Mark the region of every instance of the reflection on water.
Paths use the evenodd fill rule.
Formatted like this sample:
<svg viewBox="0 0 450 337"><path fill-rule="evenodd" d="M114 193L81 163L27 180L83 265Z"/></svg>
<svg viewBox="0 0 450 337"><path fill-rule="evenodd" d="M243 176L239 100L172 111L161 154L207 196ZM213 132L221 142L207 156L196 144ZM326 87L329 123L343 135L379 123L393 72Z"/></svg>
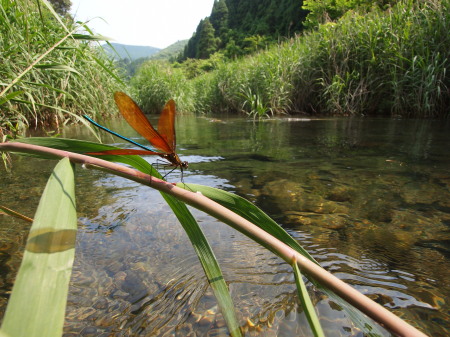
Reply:
<svg viewBox="0 0 450 337"><path fill-rule="evenodd" d="M436 121L410 121L370 119L276 120L252 123L241 119L214 120L184 116L177 121L178 153L191 164L184 177L184 181L223 188L242 195L258 205L286 229L328 270L432 336L449 336L450 226L450 187L449 124ZM193 250L176 219L157 192L120 178L77 168L77 189L79 213L76 258L67 310L65 336L226 336L228 331ZM296 300L294 281L289 266L230 228L193 209L194 215L204 230L219 260L236 306L238 317L248 336L311 336L303 311ZM0 203L32 216L54 162L18 158L12 174L1 171L0 183L3 191ZM0 255L1 309L3 312L22 253L29 225L0 215L1 246ZM335 303L311 286L310 291L325 330L331 336L360 336L358 329ZM119 121L111 121L108 126L140 142L133 130ZM66 130L66 137L90 138L85 131L73 127ZM179 172L172 172L168 180L179 181ZM105 141L127 146L106 136Z"/></svg>

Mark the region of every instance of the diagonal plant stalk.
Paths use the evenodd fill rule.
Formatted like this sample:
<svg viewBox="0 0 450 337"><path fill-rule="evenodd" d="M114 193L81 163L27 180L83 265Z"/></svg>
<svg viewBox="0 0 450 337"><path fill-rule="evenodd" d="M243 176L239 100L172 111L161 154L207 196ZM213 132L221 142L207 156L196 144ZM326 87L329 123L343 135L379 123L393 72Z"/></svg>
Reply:
<svg viewBox="0 0 450 337"><path fill-rule="evenodd" d="M0 211L3 211L5 215L6 214L14 217L19 218L28 222L33 222L33 219L26 216L13 210L1 205L0 206Z"/></svg>
<svg viewBox="0 0 450 337"><path fill-rule="evenodd" d="M100 170L120 176L151 187L168 194L187 204L205 212L231 226L265 246L270 246L272 251L274 251L290 265L294 259L301 271L327 287L349 303L382 325L396 335L408 337L422 337L427 336L382 306L373 301L358 291L279 240L273 237L259 227L226 208L198 193L194 193L180 188L172 184L127 167L84 155L35 145L19 143L1 143L0 151L6 151L45 155L50 158L59 158L68 157L72 162L80 164L87 168Z"/></svg>

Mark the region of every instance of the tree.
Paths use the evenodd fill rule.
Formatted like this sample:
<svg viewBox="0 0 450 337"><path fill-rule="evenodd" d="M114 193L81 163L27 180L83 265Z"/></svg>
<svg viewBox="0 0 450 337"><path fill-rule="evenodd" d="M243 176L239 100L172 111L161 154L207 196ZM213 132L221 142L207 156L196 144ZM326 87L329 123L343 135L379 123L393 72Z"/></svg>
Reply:
<svg viewBox="0 0 450 337"><path fill-rule="evenodd" d="M219 40L219 47L224 47L227 41L228 21L228 17L229 13L227 5L225 0L215 0L212 11L210 17L210 21L215 30L215 35Z"/></svg>
<svg viewBox="0 0 450 337"><path fill-rule="evenodd" d="M197 32L193 34L193 36L189 40L186 46L185 46L183 55L181 59L184 60L190 58L196 58L197 56L198 35L200 24L198 28L197 26ZM201 23L202 25L202 20Z"/></svg>
<svg viewBox="0 0 450 337"><path fill-rule="evenodd" d="M197 58L204 59L208 58L212 54L217 50L217 41L215 37L215 31L209 19L210 18L205 18L202 23L200 30L198 33L198 41Z"/></svg>
<svg viewBox="0 0 450 337"><path fill-rule="evenodd" d="M303 8L309 11L305 23L308 28L312 28L324 23L337 20L344 15L347 11L359 8L367 8L375 5L383 8L388 5L397 1L395 0L303 0Z"/></svg>
<svg viewBox="0 0 450 337"><path fill-rule="evenodd" d="M283 37L289 37L302 30L304 20L309 11L302 8L303 0L215 0L210 16L200 22L183 55L182 59L191 58L205 58L217 51L221 51L232 58L244 53L259 49L270 41L276 41ZM318 0L322 1L336 1L340 2L369 1L367 0ZM214 31L215 41L212 37L211 31ZM241 52L237 53L237 48L242 48ZM248 42L243 40L250 36ZM264 36L264 41L260 40Z"/></svg>
<svg viewBox="0 0 450 337"><path fill-rule="evenodd" d="M253 35L245 38L244 41L245 46L244 49L247 53L252 53L260 49L265 47L267 42L267 38L263 36L259 35Z"/></svg>
<svg viewBox="0 0 450 337"><path fill-rule="evenodd" d="M71 7L72 5L71 0L49 0L56 12L60 15L64 17L68 15Z"/></svg>
<svg viewBox="0 0 450 337"><path fill-rule="evenodd" d="M236 45L236 44L233 38L230 38L225 48L225 56L231 59L235 59L239 56L242 55L242 49Z"/></svg>

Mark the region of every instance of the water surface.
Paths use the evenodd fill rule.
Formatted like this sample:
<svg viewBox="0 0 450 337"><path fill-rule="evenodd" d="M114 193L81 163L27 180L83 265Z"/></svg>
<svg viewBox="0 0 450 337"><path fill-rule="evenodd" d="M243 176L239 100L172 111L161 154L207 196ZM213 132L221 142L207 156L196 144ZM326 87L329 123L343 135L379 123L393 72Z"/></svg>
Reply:
<svg viewBox="0 0 450 337"><path fill-rule="evenodd" d="M449 313L450 247L450 124L439 121L376 119L281 119L258 122L235 118L216 119L182 116L177 119L178 153L191 164L184 176L184 182L209 185L231 191L247 198L263 209L293 236L329 271L432 336L450 335ZM67 310L65 336L226 336L228 331L194 252L175 217L157 192L124 179L78 167L76 187L80 230L77 237L77 251ZM238 317L248 336L274 336L311 335L303 312L296 299L294 280L289 266L237 232L196 210L192 210L209 240L220 263L237 309ZM14 171L10 174L1 169L0 183L2 188L0 203L32 216L55 161L14 157ZM22 253L29 225L0 215L1 246L0 253L0 307L3 312ZM332 336L360 336L359 330L336 304L315 288L308 285L326 333ZM115 119L107 124L115 130L140 142L145 142L123 122ZM94 140L88 132L77 126L64 129L63 137ZM125 147L130 147L119 140L104 136L106 142ZM171 181L180 181L179 172L175 171L167 178Z"/></svg>

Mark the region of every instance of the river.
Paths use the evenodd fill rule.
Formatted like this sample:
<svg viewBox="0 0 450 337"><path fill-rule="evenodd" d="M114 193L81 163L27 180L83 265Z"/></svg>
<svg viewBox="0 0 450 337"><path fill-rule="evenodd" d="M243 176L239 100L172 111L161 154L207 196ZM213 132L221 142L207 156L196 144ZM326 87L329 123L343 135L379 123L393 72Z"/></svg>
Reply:
<svg viewBox="0 0 450 337"><path fill-rule="evenodd" d="M295 238L329 271L431 336L446 336L450 335L450 161L450 122L431 120L405 120L374 118L283 118L256 122L234 117L215 118L179 116L177 120L178 154L190 164L183 177L185 182L208 185L236 193L252 201L280 224ZM78 167L76 171L76 187L79 223L75 264L69 293L64 336L226 336L228 332L196 256L183 230L157 191L120 178ZM248 336L276 336L311 335L305 317L296 297L295 282L289 266L236 231L198 211L192 210L213 247L231 291L238 317ZM0 168L1 204L33 217L43 189L55 162L14 156L12 173ZM0 316L4 310L23 251L29 224L0 215ZM309 283L309 289L326 333L331 336L360 336L358 329L336 304ZM94 140L92 134L80 125L62 129L62 137ZM106 123L109 127L140 142L145 143L125 122L116 119ZM103 134L104 142L124 147L130 146ZM181 180L177 169L166 178L174 182ZM144 157L153 163L156 158Z"/></svg>

